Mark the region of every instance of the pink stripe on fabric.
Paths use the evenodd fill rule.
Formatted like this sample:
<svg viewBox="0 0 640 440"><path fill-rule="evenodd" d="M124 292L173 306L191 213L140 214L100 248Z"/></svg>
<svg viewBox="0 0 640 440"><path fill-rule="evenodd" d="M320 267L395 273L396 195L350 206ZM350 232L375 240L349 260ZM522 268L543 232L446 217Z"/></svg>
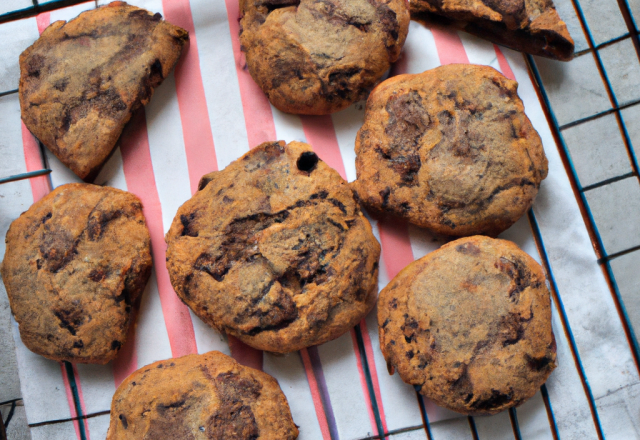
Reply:
<svg viewBox="0 0 640 440"><path fill-rule="evenodd" d="M439 58L442 65L452 64L456 63L469 64L469 60L460 37L456 31L442 27L438 25L432 25L430 29L434 37L435 42Z"/></svg>
<svg viewBox="0 0 640 440"><path fill-rule="evenodd" d="M244 55L240 48L239 34L240 30L239 22L240 16L238 0L225 0L237 75L238 79L249 145L252 148L264 142L277 140L275 126L271 106L266 96L249 73Z"/></svg>
<svg viewBox="0 0 640 440"><path fill-rule="evenodd" d="M162 0L166 20L189 31L189 43L183 51L182 55L175 68L175 82L189 172L190 186L192 194L196 192L200 178L205 174L217 170L217 161L207 104L206 102L200 66L196 35L191 12L189 0Z"/></svg>
<svg viewBox="0 0 640 440"><path fill-rule="evenodd" d="M71 364L76 386L77 391L80 402L80 407L83 415L87 416L87 413L82 391L80 384L80 378L77 369L76 364ZM84 429L87 440L90 440L90 435L87 420L86 418L81 420L84 425Z"/></svg>
<svg viewBox="0 0 640 440"><path fill-rule="evenodd" d="M38 30L40 34L50 25L50 12L43 12L45 13L38 14L36 17L36 21Z"/></svg>
<svg viewBox="0 0 640 440"><path fill-rule="evenodd" d="M120 141L124 172L128 190L141 199L151 238L152 253L156 274L159 295L164 318L173 357L197 353L195 334L188 307L180 301L171 284L166 265L166 245L164 238L162 215L162 209L155 180L150 153L144 107L135 112L131 120L123 132Z"/></svg>
<svg viewBox="0 0 640 440"><path fill-rule="evenodd" d="M506 58L501 50L498 46L494 44L494 47L500 68L503 75L512 80L516 81L516 78Z"/></svg>
<svg viewBox="0 0 640 440"><path fill-rule="evenodd" d="M40 170L44 168L39 147L36 139L30 132L25 125L21 121L23 148L27 172L36 171ZM31 187L34 203L38 201L51 191L50 182L47 176L41 176L29 179Z"/></svg>
<svg viewBox="0 0 640 440"><path fill-rule="evenodd" d="M404 268L414 261L407 225L403 220L386 218L379 221L378 225L379 229L382 252L384 259L386 271L390 281Z"/></svg>
<svg viewBox="0 0 640 440"><path fill-rule="evenodd" d="M344 165L336 135L332 119L330 115L324 115L322 116L300 116L305 136L308 142L319 157L329 166L339 172L343 179L347 179Z"/></svg>
<svg viewBox="0 0 640 440"><path fill-rule="evenodd" d="M366 396L367 396L371 402L375 397L370 395L365 376L361 356L358 347L356 334L354 329L350 331L354 348L354 353L356 357L357 366L360 378L361 386ZM367 405L367 410L372 428L375 435L381 434L378 430L373 409L371 405ZM386 432L386 426L385 429Z"/></svg>
<svg viewBox="0 0 640 440"><path fill-rule="evenodd" d="M73 396L67 375L66 374L66 370L64 362L60 362L61 372L69 407L70 409L70 414L72 418L77 418L77 413L75 407ZM73 420L73 423L76 434L77 439L81 440L79 425L78 420Z"/></svg>
<svg viewBox="0 0 640 440"><path fill-rule="evenodd" d="M318 384L313 371L313 368L309 354L306 348L299 351L300 352L309 386L313 402L323 439L324 440L331 440L330 432Z"/></svg>
<svg viewBox="0 0 640 440"><path fill-rule="evenodd" d="M387 432L387 427L386 420L380 388L378 376L374 358L373 347L367 328L366 321L364 318L360 323L361 330L370 373L372 378L375 397L384 431Z"/></svg>
<svg viewBox="0 0 640 440"><path fill-rule="evenodd" d="M228 341L232 357L240 364L262 371L263 369L263 351L252 348L233 336L228 335Z"/></svg>

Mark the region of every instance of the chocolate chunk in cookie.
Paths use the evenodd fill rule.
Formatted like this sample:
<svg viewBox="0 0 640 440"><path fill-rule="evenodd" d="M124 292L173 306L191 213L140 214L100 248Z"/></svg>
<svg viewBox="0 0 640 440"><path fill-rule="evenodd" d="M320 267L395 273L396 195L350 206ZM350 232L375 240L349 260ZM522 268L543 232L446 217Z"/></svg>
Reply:
<svg viewBox="0 0 640 440"><path fill-rule="evenodd" d="M288 403L276 380L268 374L239 364L231 358L217 351L213 351L202 355L192 355L156 362L140 369L129 376L117 389L111 404L111 418L106 440L174 439L244 440L267 439L294 440L298 435L298 430L292 419Z"/></svg>
<svg viewBox="0 0 640 440"><path fill-rule="evenodd" d="M275 107L285 112L316 115L332 113L345 108L352 103L363 98L397 59L407 35L409 22L409 11L405 0L240 0L241 15L241 43L251 75Z"/></svg>
<svg viewBox="0 0 640 440"><path fill-rule="evenodd" d="M131 319L131 308L145 287L151 271L150 239L139 199L130 193L112 188L83 184L68 184L60 187L35 204L12 223L6 237L6 251L1 271L12 311L18 324L22 341L31 351L51 359L85 363L105 363L113 359L125 342Z"/></svg>
<svg viewBox="0 0 640 440"><path fill-rule="evenodd" d="M442 21L457 28L499 44L528 53L564 61L572 60L574 52L574 42L569 33L565 23L559 17L552 0L410 0L411 17L419 21L425 19Z"/></svg>
<svg viewBox="0 0 640 440"><path fill-rule="evenodd" d="M36 42L20 55L21 75L19 89L22 118L28 129L67 166L82 179L91 181L110 154L133 111L149 102L154 90L167 76L179 58L183 46L188 38L187 32L162 20L162 16L118 1L109 5L85 12L69 22L57 21L51 24Z"/></svg>
<svg viewBox="0 0 640 440"><path fill-rule="evenodd" d="M219 330L233 335L255 348L283 353L326 342L340 336L359 322L372 309L376 296L380 247L349 186L337 173L318 158L308 145L297 142L270 142L258 146L223 170L205 175L200 182L199 191L179 209L167 235L167 265L173 286L181 299L204 321Z"/></svg>
<svg viewBox="0 0 640 440"><path fill-rule="evenodd" d="M356 168L358 178L354 186L363 203L372 210L395 215L440 234L459 236L479 234L496 235L508 228L520 218L532 204L541 182L547 176L547 162L540 138L524 112L524 107L517 93L517 83L506 78L491 67L455 64L440 67L417 75L400 75L387 80L378 86L368 98L364 123L356 138Z"/></svg>
<svg viewBox="0 0 640 440"><path fill-rule="evenodd" d="M534 395L556 366L556 344L551 325L550 297L542 269L533 259L509 241L476 236L456 240L414 262L398 274L380 294L378 305L380 345L391 374L397 370L403 381L419 388L421 393L439 405L464 414L493 414L521 404Z"/></svg>

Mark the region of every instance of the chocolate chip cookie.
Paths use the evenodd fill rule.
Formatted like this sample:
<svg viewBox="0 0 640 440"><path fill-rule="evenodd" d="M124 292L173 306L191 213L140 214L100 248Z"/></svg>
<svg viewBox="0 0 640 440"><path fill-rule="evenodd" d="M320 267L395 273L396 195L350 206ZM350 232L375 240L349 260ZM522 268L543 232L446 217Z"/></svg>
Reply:
<svg viewBox="0 0 640 440"><path fill-rule="evenodd" d="M565 24L558 14L551 0L418 0L410 0L411 16L416 20L439 18L447 24L498 44L531 54L566 61L572 60L574 50L574 43Z"/></svg>
<svg viewBox="0 0 640 440"><path fill-rule="evenodd" d="M363 98L397 59L406 38L410 19L408 6L405 0L240 0L241 16L241 43L251 75L275 107L285 112L314 115L328 114L342 109Z"/></svg>
<svg viewBox="0 0 640 440"><path fill-rule="evenodd" d="M372 210L395 215L440 234L455 236L481 234L494 236L511 226L529 209L547 172L548 166L540 138L524 112L524 107L517 93L517 82L508 79L492 68L485 66L455 64L441 67L414 75L400 75L386 80L373 91L367 102L364 124L358 132L355 146L357 179L354 186L363 203Z"/></svg>
<svg viewBox="0 0 640 440"><path fill-rule="evenodd" d="M157 362L142 368L130 375L117 389L111 404L111 418L106 440L172 439L245 440L292 440L298 437L298 430L292 419L288 403L276 380L268 374L239 364L231 358L217 351L213 351L202 355L191 355Z"/></svg>
<svg viewBox="0 0 640 440"><path fill-rule="evenodd" d="M116 357L126 338L131 319L131 307L144 289L151 271L150 239L139 199L130 193L112 188L83 184L68 184L59 187L34 205L11 224L6 237L6 250L1 272L12 311L18 324L22 341L32 351L48 358L61 361L104 364Z"/></svg>
<svg viewBox="0 0 640 440"><path fill-rule="evenodd" d="M121 2L114 3L85 12L69 22L56 21L47 28L36 42L21 54L19 93L23 121L29 130L68 167L82 179L89 181L93 179L113 149L124 127L136 109L148 103L154 90L167 76L177 61L188 36L187 32L162 20L162 16Z"/></svg>
<svg viewBox="0 0 640 440"><path fill-rule="evenodd" d="M465 414L495 414L505 409L519 405L534 395L556 366L556 346L551 324L550 296L541 267L529 256L509 241L476 236L456 240L414 262L398 274L380 294L378 306L380 344L391 375L396 369L403 381L420 388L420 392L440 406Z"/></svg>
<svg viewBox="0 0 640 440"><path fill-rule="evenodd" d="M320 160L306 143L267 142L258 146L223 170L202 176L197 193L179 209L167 235L167 265L173 286L180 298L207 324L235 336L252 347L273 352L284 353L332 340L351 329L372 309L376 296L380 247L349 186L338 173Z"/></svg>

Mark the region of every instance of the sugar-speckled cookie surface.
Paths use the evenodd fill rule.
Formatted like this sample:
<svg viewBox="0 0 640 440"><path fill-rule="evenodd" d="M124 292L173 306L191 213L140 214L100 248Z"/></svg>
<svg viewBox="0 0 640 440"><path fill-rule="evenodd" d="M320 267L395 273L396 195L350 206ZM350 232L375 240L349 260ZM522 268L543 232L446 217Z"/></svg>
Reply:
<svg viewBox="0 0 640 440"><path fill-rule="evenodd" d="M358 132L355 146L357 179L354 186L363 203L373 210L402 217L410 222L441 234L459 236L480 234L497 235L517 221L532 204L541 182L546 177L548 166L540 138L524 112L524 107L517 93L517 83L506 78L494 69L487 66L452 64L414 75L400 75L386 80L373 91L367 102L364 126Z"/></svg>
<svg viewBox="0 0 640 440"><path fill-rule="evenodd" d="M349 186L336 172L319 159L307 144L293 142L285 146L284 142L270 142L256 147L221 171L208 174L201 179L198 192L179 209L167 235L167 265L173 286L180 298L206 323L258 349L283 353L326 342L348 331L368 313L375 304L380 247Z"/></svg>
<svg viewBox="0 0 640 440"><path fill-rule="evenodd" d="M447 24L499 44L532 54L565 61L572 59L574 51L574 43L565 24L558 15L552 0L410 0L412 18L419 20L431 14L437 17L443 17L449 21Z"/></svg>
<svg viewBox="0 0 640 440"><path fill-rule="evenodd" d="M159 439L212 440L294 440L298 435L298 430L292 419L288 403L276 380L268 374L239 364L231 358L217 351L213 351L202 355L192 355L156 362L134 372L118 387L112 401L110 426L107 435L107 440L155 440Z"/></svg>
<svg viewBox="0 0 640 440"><path fill-rule="evenodd" d="M556 345L551 325L550 297L541 267L529 256L509 241L476 236L456 240L416 261L400 272L380 294L378 305L380 344L391 374L396 370L404 381L420 388L420 392L439 405L464 414L493 414L522 403L534 395L556 366Z"/></svg>
<svg viewBox="0 0 640 440"><path fill-rule="evenodd" d="M131 117L132 112L149 101L154 90L167 76L179 58L183 46L188 38L187 32L162 20L162 16L121 2L114 3L85 12L69 22L57 21L51 24L34 44L24 51L20 57L21 75L19 89L22 118L28 129L67 166L82 179L92 180L113 149L125 125Z"/></svg>
<svg viewBox="0 0 640 440"><path fill-rule="evenodd" d="M131 319L131 306L142 292L150 275L151 269L150 239L139 199L130 193L112 188L83 184L68 184L59 187L34 205L12 223L6 237L6 250L1 271L12 311L19 326L22 341L31 351L51 359L87 363L105 363L114 358L125 342Z"/></svg>
<svg viewBox="0 0 640 440"><path fill-rule="evenodd" d="M328 114L342 109L363 98L397 59L407 35L409 22L409 8L404 0L240 0L241 15L241 42L250 73L275 107L288 113L311 114Z"/></svg>

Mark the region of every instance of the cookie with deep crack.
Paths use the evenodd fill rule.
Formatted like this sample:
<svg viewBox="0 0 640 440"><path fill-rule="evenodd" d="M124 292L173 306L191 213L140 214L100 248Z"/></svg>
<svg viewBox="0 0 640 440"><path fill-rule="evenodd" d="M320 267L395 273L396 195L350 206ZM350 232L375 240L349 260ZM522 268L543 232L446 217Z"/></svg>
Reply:
<svg viewBox="0 0 640 440"><path fill-rule="evenodd" d="M380 294L378 302L378 319L381 350L387 362L390 374L397 370L403 381L419 388L421 393L443 407L465 414L493 414L521 404L534 395L556 366L556 345L551 324L550 296L542 269L533 259L511 242L479 236L456 240L412 263L398 274Z"/></svg>
<svg viewBox="0 0 640 440"><path fill-rule="evenodd" d="M117 189L86 184L68 184L59 187L36 203L11 224L6 237L6 251L1 271L12 312L18 324L22 341L31 351L51 359L62 361L103 364L113 359L124 344L132 318L131 308L145 287L151 271L150 239L139 199L132 194Z"/></svg>
<svg viewBox="0 0 640 440"><path fill-rule="evenodd" d="M407 35L409 22L409 9L405 0L241 0L241 42L250 74L276 108L289 113L318 115L336 112L363 98L397 59Z"/></svg>
<svg viewBox="0 0 640 440"><path fill-rule="evenodd" d="M517 82L508 79L492 68L486 66L454 64L412 75L401 75L388 79L374 89L367 102L364 124L358 132L355 146L357 179L354 186L363 203L372 210L395 215L440 234L458 236L481 234L495 236L515 223L532 204L542 180L546 177L548 166L540 138L525 113L523 104L517 93Z"/></svg>
<svg viewBox="0 0 640 440"><path fill-rule="evenodd" d="M155 88L161 84L176 63L188 36L186 31L163 20L161 15L117 1L108 5L84 12L70 22L56 21L46 28L38 40L21 54L19 91L22 119L29 130L63 163L82 179L89 181L93 179L114 148L121 132L135 110L149 102Z"/></svg>
<svg viewBox="0 0 640 440"><path fill-rule="evenodd" d="M201 179L198 192L179 209L167 235L167 265L173 286L180 298L207 324L236 337L252 347L273 352L285 353L332 340L351 329L372 309L376 296L380 247L349 186L338 173L320 160L306 143L267 142L256 147L221 171L208 174Z"/></svg>
<svg viewBox="0 0 640 440"><path fill-rule="evenodd" d="M413 19L420 21L424 19L442 21L446 24L488 40L517 50L532 54L565 61L572 60L574 52L574 42L569 33L567 27L558 14L552 0L410 0L411 15Z"/></svg>
<svg viewBox="0 0 640 440"><path fill-rule="evenodd" d="M112 400L110 424L106 440L170 439L247 440L295 440L299 432L293 421L287 400L275 379L266 373L239 364L231 358L217 351L212 351L201 355L192 355L156 362L134 372L119 386Z"/></svg>

